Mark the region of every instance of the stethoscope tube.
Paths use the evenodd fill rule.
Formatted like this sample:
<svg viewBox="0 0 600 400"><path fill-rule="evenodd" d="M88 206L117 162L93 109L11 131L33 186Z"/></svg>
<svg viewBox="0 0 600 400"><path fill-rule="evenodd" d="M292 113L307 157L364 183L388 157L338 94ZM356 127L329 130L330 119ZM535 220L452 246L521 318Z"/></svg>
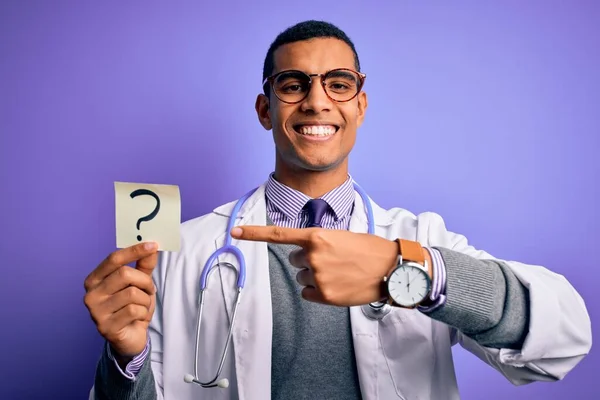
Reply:
<svg viewBox="0 0 600 400"><path fill-rule="evenodd" d="M391 312L391 306L388 304L380 302L370 303L370 304L361 306L364 315L371 320L380 320ZM368 227L368 234L375 235L375 226L374 215L371 203L366 193L359 185L355 183L354 188L360 196L363 201L367 213Z"/></svg>
<svg viewBox="0 0 600 400"><path fill-rule="evenodd" d="M203 268L200 279L200 290L198 300L198 310L196 318L196 331L194 359L194 375L186 374L183 379L187 383L195 383L204 388L220 387L227 388L229 384L228 378L218 380L222 371L231 340L238 307L245 282L246 274L246 266L245 259L241 251L236 246L232 245L232 239L229 233L233 228L240 209L247 200L258 188L255 188L238 200L231 213L227 227L225 244L211 255ZM204 295L209 277L216 267L227 266L233 268L237 275L237 293L226 343L214 378L207 382L202 382L198 377L199 345L204 302ZM361 306L363 312L366 317L373 320L380 320L391 311L391 305L379 302ZM354 188L360 196L366 209L368 224L368 234L374 234L375 226L373 209L368 196L358 184L354 183ZM233 253L239 265L239 271L229 262L215 263L218 257L226 253Z"/></svg>
<svg viewBox="0 0 600 400"><path fill-rule="evenodd" d="M196 321L196 330L194 366L194 375L188 374L184 376L185 383L195 383L205 388L218 387L225 388L229 386L229 381L225 378L217 381L222 371L231 340L241 294L245 283L246 273L246 265L244 256L240 249L232 245L232 239L229 233L232 229L240 209L250 196L255 192L257 188L255 188L239 199L234 208L229 219L226 234L226 240L224 246L215 251L208 259L202 271L200 281L200 288L198 300L198 309ZM204 294L207 287L209 277L216 267L220 267L221 265L233 268L237 275L237 292L231 322L224 349L222 353L216 375L213 379L207 382L202 382L198 377L198 370L199 348L200 336L204 303ZM235 257L240 267L239 271L230 263L215 263L218 257L225 253L232 253Z"/></svg>

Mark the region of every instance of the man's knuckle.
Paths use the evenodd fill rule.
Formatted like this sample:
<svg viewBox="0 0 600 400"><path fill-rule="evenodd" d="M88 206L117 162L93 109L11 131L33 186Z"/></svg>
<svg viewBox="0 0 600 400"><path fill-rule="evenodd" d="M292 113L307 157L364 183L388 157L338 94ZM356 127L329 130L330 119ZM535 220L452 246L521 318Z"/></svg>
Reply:
<svg viewBox="0 0 600 400"><path fill-rule="evenodd" d="M131 318L136 316L137 314L137 308L135 304L130 303L124 307L124 313L126 316Z"/></svg>
<svg viewBox="0 0 600 400"><path fill-rule="evenodd" d="M272 230L271 234L273 239L277 241L282 239L284 234L283 229L280 227L274 227Z"/></svg>
<svg viewBox="0 0 600 400"><path fill-rule="evenodd" d="M133 303L136 299L137 295L137 291L135 287L134 286L130 286L125 289L124 290L124 296L127 303Z"/></svg>
<svg viewBox="0 0 600 400"><path fill-rule="evenodd" d="M117 270L117 274L121 280L129 282L131 279L132 272L130 268L126 266L122 266Z"/></svg>
<svg viewBox="0 0 600 400"><path fill-rule="evenodd" d="M322 273L318 271L313 271L312 275L314 281L317 286L321 286L323 282L322 275Z"/></svg>
<svg viewBox="0 0 600 400"><path fill-rule="evenodd" d="M83 296L83 302L87 309L90 310L91 310L94 304L94 299L92 294L88 293L87 294Z"/></svg>
<svg viewBox="0 0 600 400"><path fill-rule="evenodd" d="M326 301L329 302L333 302L335 299L335 294L332 290L325 288L326 289L321 289L322 298Z"/></svg>
<svg viewBox="0 0 600 400"><path fill-rule="evenodd" d="M145 318L147 313L147 312L146 308L137 304L132 303L127 306L128 310L128 314L131 319L138 319Z"/></svg>
<svg viewBox="0 0 600 400"><path fill-rule="evenodd" d="M143 244L139 244L141 245L136 245L131 247L130 249L131 251L134 255L137 260L139 258L144 254L143 249Z"/></svg>
<svg viewBox="0 0 600 400"><path fill-rule="evenodd" d="M121 265L121 257L119 253L120 252L113 252L107 256L107 262L112 265Z"/></svg>
<svg viewBox="0 0 600 400"><path fill-rule="evenodd" d="M312 243L317 244L322 243L326 241L327 234L326 230L321 229L317 229L317 230L312 231L309 236L309 239Z"/></svg>
<svg viewBox="0 0 600 400"><path fill-rule="evenodd" d="M84 284L83 284L85 292L89 292L93 286L93 277L92 279L91 275L88 275L84 281Z"/></svg>

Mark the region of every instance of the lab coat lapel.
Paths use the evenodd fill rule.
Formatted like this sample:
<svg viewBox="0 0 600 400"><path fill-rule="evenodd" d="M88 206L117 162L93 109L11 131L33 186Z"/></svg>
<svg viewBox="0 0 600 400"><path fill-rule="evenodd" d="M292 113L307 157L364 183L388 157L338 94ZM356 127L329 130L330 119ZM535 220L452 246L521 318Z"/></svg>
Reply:
<svg viewBox="0 0 600 400"><path fill-rule="evenodd" d="M354 347L360 385L363 399L368 400L373 400L378 399L377 362L378 345L379 325L376 321L369 320L365 317L360 306L355 306L350 308L350 317ZM362 198L356 193L354 208L350 223L349 230L353 232L362 233L368 233L368 219ZM386 214L371 200L374 215L375 229L375 234L381 236L385 236L386 231L385 226L391 222Z"/></svg>
<svg viewBox="0 0 600 400"><path fill-rule="evenodd" d="M232 341L237 381L237 387L240 400L257 400L270 398L272 325L272 310L269 275L267 243L258 242L241 241L233 239L232 244L240 249L245 258L246 266L246 277L239 304L234 325ZM266 225L266 205L263 186L259 187L240 210L235 225ZM236 283L232 274L228 274L226 279L221 279L222 290L227 306L229 319L231 320L236 293ZM228 254L219 258L220 262L227 261L237 266L237 262L234 256ZM222 234L215 242L215 250L224 244L226 232ZM231 213L231 208L219 210L227 216Z"/></svg>

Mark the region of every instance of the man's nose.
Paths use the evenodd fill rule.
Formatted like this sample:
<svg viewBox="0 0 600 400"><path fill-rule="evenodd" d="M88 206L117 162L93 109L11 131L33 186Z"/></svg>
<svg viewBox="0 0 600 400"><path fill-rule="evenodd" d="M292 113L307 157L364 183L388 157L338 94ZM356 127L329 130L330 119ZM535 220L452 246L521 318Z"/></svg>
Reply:
<svg viewBox="0 0 600 400"><path fill-rule="evenodd" d="M312 81L311 86L306 98L302 101L301 106L302 111L307 112L312 111L315 113L319 113L325 111L330 111L332 106L332 100L328 97L322 84L321 85L320 77L314 77Z"/></svg>

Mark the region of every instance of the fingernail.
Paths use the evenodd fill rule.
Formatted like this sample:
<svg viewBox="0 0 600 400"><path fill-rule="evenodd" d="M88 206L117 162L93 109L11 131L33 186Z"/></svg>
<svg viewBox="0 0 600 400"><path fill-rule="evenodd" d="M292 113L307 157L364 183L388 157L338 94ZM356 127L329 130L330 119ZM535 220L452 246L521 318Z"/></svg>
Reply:
<svg viewBox="0 0 600 400"><path fill-rule="evenodd" d="M149 250L154 250L157 246L158 245L154 242L148 242L144 244L144 249Z"/></svg>
<svg viewBox="0 0 600 400"><path fill-rule="evenodd" d="M241 236L242 232L242 228L238 227L234 227L231 231L231 235L235 237L237 237Z"/></svg>

